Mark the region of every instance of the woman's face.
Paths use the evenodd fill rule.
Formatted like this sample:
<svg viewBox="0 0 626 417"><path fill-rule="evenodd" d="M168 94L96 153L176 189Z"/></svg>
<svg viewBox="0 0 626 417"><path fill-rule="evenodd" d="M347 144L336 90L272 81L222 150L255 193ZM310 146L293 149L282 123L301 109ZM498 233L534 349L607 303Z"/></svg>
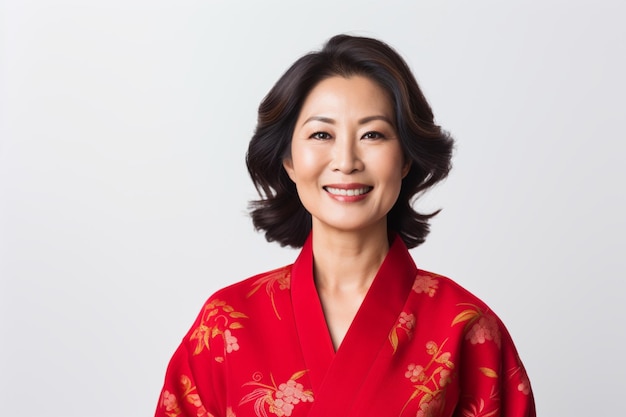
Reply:
<svg viewBox="0 0 626 417"><path fill-rule="evenodd" d="M282 162L290 178L294 182L303 205L312 216L314 231L322 228L346 231L366 231L382 227L386 232L386 216L396 201L400 191L402 178L409 172L410 164L404 161L402 149L394 124L395 119L391 100L387 93L370 79L362 76L353 76L349 78L334 76L320 82L310 93L304 102L295 126L291 144L291 155Z"/></svg>

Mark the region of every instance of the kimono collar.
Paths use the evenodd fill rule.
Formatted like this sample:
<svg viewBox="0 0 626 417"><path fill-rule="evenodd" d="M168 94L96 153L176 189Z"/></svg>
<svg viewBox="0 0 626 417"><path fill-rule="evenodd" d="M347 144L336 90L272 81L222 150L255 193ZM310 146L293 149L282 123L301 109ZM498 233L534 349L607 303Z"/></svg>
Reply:
<svg viewBox="0 0 626 417"><path fill-rule="evenodd" d="M360 372L367 373L369 366L384 346L388 345L388 338L390 330L396 322L409 295L417 273L417 269L405 244L397 234L393 234L390 248L373 281L349 329L337 351L335 352L325 319L313 275L312 235L310 234L292 268L291 289L295 321L302 348L302 352L306 363L314 390L319 392L324 386L337 386L346 375L350 375L350 381L359 381L355 374ZM323 381L333 381L332 385Z"/></svg>

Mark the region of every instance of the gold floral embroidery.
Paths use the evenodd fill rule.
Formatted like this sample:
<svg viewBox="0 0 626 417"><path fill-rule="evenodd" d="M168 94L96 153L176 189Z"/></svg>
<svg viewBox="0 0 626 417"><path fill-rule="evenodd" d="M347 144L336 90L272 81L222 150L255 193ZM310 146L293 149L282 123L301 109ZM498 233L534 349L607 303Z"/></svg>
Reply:
<svg viewBox="0 0 626 417"><path fill-rule="evenodd" d="M196 407L196 417L215 417L207 411L203 405L197 392L196 386L193 386L190 378L185 375L181 375L180 383L182 394L182 398L195 407ZM169 417L178 417L183 415L183 414L175 394L171 393L166 389L162 394L160 402L160 406L165 408L166 414Z"/></svg>
<svg viewBox="0 0 626 417"><path fill-rule="evenodd" d="M396 353L399 342L399 331L404 331L410 339L411 335L412 336L416 321L414 314L409 314L405 312L401 312L401 313L396 324L392 329L389 335L389 339L393 349L394 354Z"/></svg>
<svg viewBox="0 0 626 417"><path fill-rule="evenodd" d="M472 304L459 304L459 306L469 306L470 308L464 310L455 317L451 326L464 323L465 339L470 341L471 344L483 344L489 341L493 341L499 349L501 346L501 333L498 321L495 316L485 313L478 307ZM499 414L500 410L499 405L499 376L497 371L489 367L478 367L478 369L484 376L493 380L493 385L487 402L484 398L475 398L472 403L466 405L460 414L464 417L491 417Z"/></svg>
<svg viewBox="0 0 626 417"><path fill-rule="evenodd" d="M483 344L488 340L493 341L500 349L501 345L501 334L499 325L496 319L493 315L488 315L482 312L477 306L470 304L458 304L472 307L463 311L456 316L452 322L451 326L465 322L465 330L466 332L465 339L470 341L473 344Z"/></svg>
<svg viewBox="0 0 626 417"><path fill-rule="evenodd" d="M491 417L496 415L500 412L498 406L493 409L489 410L486 405L485 401L481 398L482 399L477 399L474 403L470 404L462 410L461 417ZM492 400L495 394L492 391Z"/></svg>
<svg viewBox="0 0 626 417"><path fill-rule="evenodd" d="M430 298L434 296L438 287L439 281L434 277L438 276L434 274L427 274L421 271L416 277L413 285L412 290L418 293L426 293Z"/></svg>
<svg viewBox="0 0 626 417"><path fill-rule="evenodd" d="M205 305L203 315L199 325L192 333L190 339L197 342L193 354L198 355L205 349L210 350L209 340L219 336L223 339L224 345L224 355L239 350L238 339L233 335L232 330L243 328L243 326L237 319L248 318L244 313L235 311L233 307L220 300L213 300ZM224 356L216 355L215 360L222 363Z"/></svg>
<svg viewBox="0 0 626 417"><path fill-rule="evenodd" d="M261 383L262 377L260 373L253 374L253 381L244 384L258 387L242 398L239 405L249 402L254 401L254 410L257 417L268 417L267 411L279 417L291 416L296 405L302 402L314 402L313 394L311 390L305 390L303 385L297 382L307 371L300 371L292 375L287 382L276 385L273 377L270 373L271 385Z"/></svg>
<svg viewBox="0 0 626 417"><path fill-rule="evenodd" d="M497 379L498 377L497 372L494 370L490 368L486 367L479 367L479 369L486 377Z"/></svg>
<svg viewBox="0 0 626 417"><path fill-rule="evenodd" d="M451 353L442 351L447 339L439 346L433 341L426 342L426 351L431 357L430 361L425 365L420 365L413 363L409 364L405 373L405 377L414 384L414 391L404 406L400 414L402 414L410 402L416 399L419 399L419 409L417 413L417 417L438 416L444 405L445 391L445 386L452 380L452 371L455 365L450 361Z"/></svg>
<svg viewBox="0 0 626 417"><path fill-rule="evenodd" d="M274 295L276 290L274 285L278 283L278 290L290 289L290 281L291 271L289 267L283 267L272 272L258 279L254 282L253 287L247 295L248 298L258 291L261 287L265 285L265 290L271 302L274 311L278 319L281 320L281 318L276 307Z"/></svg>

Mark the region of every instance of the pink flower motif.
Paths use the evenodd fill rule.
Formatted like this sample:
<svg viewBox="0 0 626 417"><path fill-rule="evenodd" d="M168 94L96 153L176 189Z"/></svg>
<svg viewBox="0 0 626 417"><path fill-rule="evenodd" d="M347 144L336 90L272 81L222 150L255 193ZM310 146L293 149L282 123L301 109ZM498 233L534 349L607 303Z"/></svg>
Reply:
<svg viewBox="0 0 626 417"><path fill-rule="evenodd" d="M415 383L424 379L424 369L422 366L418 365L412 363L412 364L408 365L407 371L405 373L405 377L409 379L411 382Z"/></svg>
<svg viewBox="0 0 626 417"><path fill-rule="evenodd" d="M276 399L270 407L270 411L279 417L286 416L290 417L294 409L294 405L285 401L281 399Z"/></svg>
<svg viewBox="0 0 626 417"><path fill-rule="evenodd" d="M436 292L438 288L438 280L428 275L417 275L412 288L416 293L423 293L427 294L432 298Z"/></svg>
<svg viewBox="0 0 626 417"><path fill-rule="evenodd" d="M430 341L426 343L426 347L427 353L431 355L435 355L437 353L438 349L438 348L437 344L434 341Z"/></svg>
<svg viewBox="0 0 626 417"><path fill-rule="evenodd" d="M302 401L303 402L313 402L313 397L309 393L305 393L303 385L299 383L292 379L291 379L285 383L280 384L275 394L276 398L284 401L289 404L297 404Z"/></svg>
<svg viewBox="0 0 626 417"><path fill-rule="evenodd" d="M258 373L253 374L253 381L244 385L254 385L258 387L250 393L243 397L239 404L254 401L254 406L255 414L259 417L263 416L268 417L267 411L264 407L268 407L270 413L278 417L291 416L296 404L303 402L314 402L313 395L311 390L305 390L303 385L295 381L306 373L306 371L300 371L293 374L291 378L286 382L276 386L272 376L272 385L266 385L259 382L263 377Z"/></svg>
<svg viewBox="0 0 626 417"><path fill-rule="evenodd" d="M401 312L399 319L399 324L409 330L411 330L414 328L416 320L414 315L412 314L408 314L405 312Z"/></svg>
<svg viewBox="0 0 626 417"><path fill-rule="evenodd" d="M446 369L445 369L440 372L440 377L439 384L442 388L443 387L448 384L451 380L451 371Z"/></svg>
<svg viewBox="0 0 626 417"><path fill-rule="evenodd" d="M430 400L432 401L422 403L415 417L435 417L440 415L439 413L443 405L443 395L438 395Z"/></svg>
<svg viewBox="0 0 626 417"><path fill-rule="evenodd" d="M270 408L270 410L279 417L284 416L291 416L295 405L301 402L312 402L313 398L309 393L305 393L303 385L290 378L286 383L280 384L275 394L276 398Z"/></svg>
<svg viewBox="0 0 626 417"><path fill-rule="evenodd" d="M518 385L517 389L525 395L529 395L530 393L530 383L528 378L526 374L524 372L521 377L521 381Z"/></svg>
<svg viewBox="0 0 626 417"><path fill-rule="evenodd" d="M162 397L162 404L166 407L166 411L170 411L176 408L177 408L177 401L175 395L166 390L166 391L163 392Z"/></svg>
<svg viewBox="0 0 626 417"><path fill-rule="evenodd" d="M200 398L198 394L191 394L187 396L187 400L191 403L196 407L201 407L202 405Z"/></svg>
<svg viewBox="0 0 626 417"><path fill-rule="evenodd" d="M224 337L226 344L226 349L227 353L231 353L231 352L239 350L239 348L238 341L236 337L232 335L231 331L227 329L227 330L224 331Z"/></svg>
<svg viewBox="0 0 626 417"><path fill-rule="evenodd" d="M482 344L489 340L494 341L499 348L501 345L501 336L499 326L494 316L482 316L472 327L465 337L473 344Z"/></svg>

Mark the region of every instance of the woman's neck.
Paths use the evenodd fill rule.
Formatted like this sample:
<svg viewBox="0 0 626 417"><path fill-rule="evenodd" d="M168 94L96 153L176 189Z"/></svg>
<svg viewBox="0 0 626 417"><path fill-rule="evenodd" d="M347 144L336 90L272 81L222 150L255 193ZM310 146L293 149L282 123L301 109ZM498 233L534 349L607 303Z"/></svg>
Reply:
<svg viewBox="0 0 626 417"><path fill-rule="evenodd" d="M323 290L332 292L339 291L367 291L385 257L389 249L389 243L386 227L384 231L379 230L371 231L365 235L361 233L328 233L313 231L313 253L314 275L318 290Z"/></svg>

